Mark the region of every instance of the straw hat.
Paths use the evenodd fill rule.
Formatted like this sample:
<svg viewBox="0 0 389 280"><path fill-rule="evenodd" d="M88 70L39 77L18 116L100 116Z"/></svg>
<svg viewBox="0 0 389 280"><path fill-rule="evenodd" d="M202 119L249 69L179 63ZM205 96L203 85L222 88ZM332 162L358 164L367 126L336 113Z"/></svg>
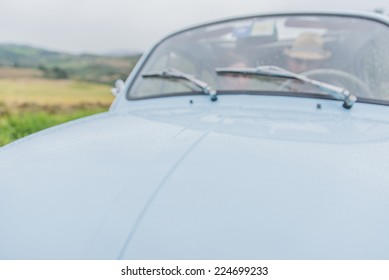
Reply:
<svg viewBox="0 0 389 280"><path fill-rule="evenodd" d="M307 60L321 60L329 58L331 56L331 52L323 48L323 41L322 37L318 34L314 33L301 33L296 39L293 43L292 48L287 48L283 51L288 57Z"/></svg>

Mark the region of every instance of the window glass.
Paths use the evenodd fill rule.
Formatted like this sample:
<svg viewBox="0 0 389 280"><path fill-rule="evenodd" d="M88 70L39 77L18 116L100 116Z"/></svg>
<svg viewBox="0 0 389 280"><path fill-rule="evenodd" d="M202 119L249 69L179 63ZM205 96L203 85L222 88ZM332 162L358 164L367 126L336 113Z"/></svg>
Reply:
<svg viewBox="0 0 389 280"><path fill-rule="evenodd" d="M325 94L319 89L305 83L285 78L235 74L218 74L216 70L222 68L244 69L270 65L280 67L294 73L301 74L313 79L344 88L359 97L380 100L389 100L388 86L389 68L389 29L385 24L367 19L337 16L289 16L285 17L262 17L237 20L209 25L185 31L169 37L159 44L149 56L131 87L128 96L130 98L140 98L154 96L201 93L199 87L188 81L178 78L149 77L145 78L143 74L174 68L205 82L222 94L226 92L245 93L265 92L272 93L280 92Z"/></svg>

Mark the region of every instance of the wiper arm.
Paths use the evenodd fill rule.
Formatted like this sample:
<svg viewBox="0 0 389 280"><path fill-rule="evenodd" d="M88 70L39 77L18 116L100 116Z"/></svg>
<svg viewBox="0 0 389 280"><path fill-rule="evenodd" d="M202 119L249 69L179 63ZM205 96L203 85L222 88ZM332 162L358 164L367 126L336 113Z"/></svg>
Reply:
<svg viewBox="0 0 389 280"><path fill-rule="evenodd" d="M168 68L160 71L146 73L141 76L144 78L152 78L173 79L179 79L188 81L192 83L202 90L203 93L209 95L212 102L217 100L216 90L212 89L210 85L207 84L207 83L197 79L193 76L183 72L174 68Z"/></svg>
<svg viewBox="0 0 389 280"><path fill-rule="evenodd" d="M343 88L326 83L311 79L310 79L303 75L294 73L282 68L275 66L260 66L256 68L216 68L215 71L219 74L234 74L251 75L255 75L293 79L309 84L313 85L322 91L328 94L336 99L344 101L343 108L350 109L357 100L357 98L347 90Z"/></svg>

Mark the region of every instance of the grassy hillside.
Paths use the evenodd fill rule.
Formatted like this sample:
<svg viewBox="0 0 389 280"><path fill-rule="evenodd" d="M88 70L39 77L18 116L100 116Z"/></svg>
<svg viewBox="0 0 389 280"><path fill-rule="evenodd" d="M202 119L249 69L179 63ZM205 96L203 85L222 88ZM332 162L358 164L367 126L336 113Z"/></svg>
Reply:
<svg viewBox="0 0 389 280"><path fill-rule="evenodd" d="M138 60L141 55L126 56L116 57L85 54L77 55L66 53L57 52L26 46L7 44L0 44L0 67L26 68L37 69L42 73L44 77L52 79L70 79L94 82L111 84L118 79L126 79L128 75Z"/></svg>
<svg viewBox="0 0 389 280"><path fill-rule="evenodd" d="M0 146L40 130L71 120L85 116L105 111L108 109L113 99L109 86L100 84L69 80L51 80L40 78L20 77L24 75L30 75L35 73L23 69L12 72L13 78L0 78Z"/></svg>
<svg viewBox="0 0 389 280"><path fill-rule="evenodd" d="M117 57L90 55L77 55L44 50L27 46L9 45L0 45L0 146L40 130L74 119L104 111L108 109L113 99L110 89L116 79L127 77L139 58L139 55Z"/></svg>
<svg viewBox="0 0 389 280"><path fill-rule="evenodd" d="M0 146L32 133L57 124L81 117L100 112L106 111L109 107L113 99L108 85L72 80L52 80L43 78L42 74L39 70L31 69L4 67L0 69Z"/></svg>
<svg viewBox="0 0 389 280"><path fill-rule="evenodd" d="M51 52L28 47L6 45L8 46L0 46L0 146L40 130L71 120L107 110L113 99L110 90L110 85L118 78L125 78L133 67L131 63L135 63L136 59L128 58L116 58L88 56L80 56ZM54 69L66 72L66 79L60 79L52 74L57 74Z"/></svg>

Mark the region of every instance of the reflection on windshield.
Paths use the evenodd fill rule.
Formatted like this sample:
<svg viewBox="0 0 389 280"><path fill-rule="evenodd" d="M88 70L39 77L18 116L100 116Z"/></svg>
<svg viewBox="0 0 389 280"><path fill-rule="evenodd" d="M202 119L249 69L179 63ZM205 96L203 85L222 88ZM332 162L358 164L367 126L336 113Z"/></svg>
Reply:
<svg viewBox="0 0 389 280"><path fill-rule="evenodd" d="M221 94L228 91L252 93L259 92L305 92L322 94L323 92L309 84L280 77L269 77L232 73L224 75L217 75L215 68L232 68L236 69L253 68L266 65L273 65L286 69L291 72L346 89L358 97L380 100L389 100L387 89L389 73L389 27L381 23L359 18L335 16L289 16L287 17L273 17L253 18L225 22L188 30L167 38L152 52L132 86L129 93L129 98L138 98L183 93L191 94L199 90L172 79L143 79L142 74L173 68L193 76L209 85Z"/></svg>

